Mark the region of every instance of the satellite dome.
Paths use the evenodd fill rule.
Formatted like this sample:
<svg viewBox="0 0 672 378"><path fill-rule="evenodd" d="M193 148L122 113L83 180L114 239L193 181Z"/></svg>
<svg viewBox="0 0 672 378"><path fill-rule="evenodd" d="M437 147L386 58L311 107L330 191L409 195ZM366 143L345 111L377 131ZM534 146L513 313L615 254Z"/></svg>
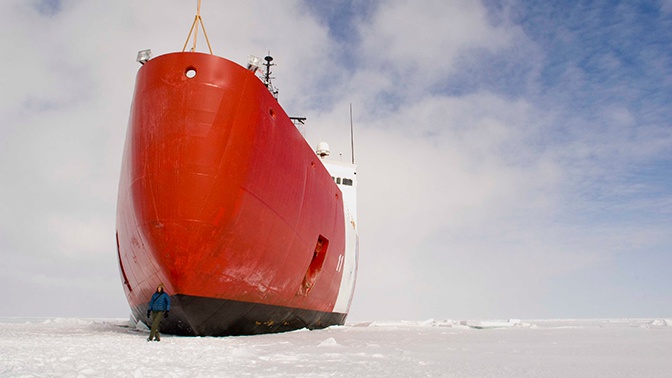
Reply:
<svg viewBox="0 0 672 378"><path fill-rule="evenodd" d="M316 152L319 157L324 158L330 155L329 145L325 142L319 142L317 146Z"/></svg>

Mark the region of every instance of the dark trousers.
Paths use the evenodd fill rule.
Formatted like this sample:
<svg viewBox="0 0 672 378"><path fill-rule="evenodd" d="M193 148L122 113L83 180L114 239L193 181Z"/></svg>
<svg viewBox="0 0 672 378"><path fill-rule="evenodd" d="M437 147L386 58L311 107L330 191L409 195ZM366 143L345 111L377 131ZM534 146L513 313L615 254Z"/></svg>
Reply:
<svg viewBox="0 0 672 378"><path fill-rule="evenodd" d="M156 339L157 341L160 340L159 327L160 323L164 316L165 312L166 311L152 311L151 314L150 320L151 328L150 333L149 340Z"/></svg>

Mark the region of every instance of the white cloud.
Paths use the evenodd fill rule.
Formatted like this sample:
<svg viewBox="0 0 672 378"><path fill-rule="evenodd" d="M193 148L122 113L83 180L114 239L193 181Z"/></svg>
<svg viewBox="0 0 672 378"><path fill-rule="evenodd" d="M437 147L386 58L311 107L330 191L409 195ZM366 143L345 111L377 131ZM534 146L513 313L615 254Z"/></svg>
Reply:
<svg viewBox="0 0 672 378"><path fill-rule="evenodd" d="M420 3L412 1L395 1L383 4L370 22L361 26L360 31L363 40L361 48L362 54L366 59L367 64L395 71L396 68L411 69L418 72L418 78L449 74L454 69L453 65L459 54L465 50L482 48L496 50L507 44L508 30L493 27L488 23L485 9L479 2L467 1L424 1Z"/></svg>

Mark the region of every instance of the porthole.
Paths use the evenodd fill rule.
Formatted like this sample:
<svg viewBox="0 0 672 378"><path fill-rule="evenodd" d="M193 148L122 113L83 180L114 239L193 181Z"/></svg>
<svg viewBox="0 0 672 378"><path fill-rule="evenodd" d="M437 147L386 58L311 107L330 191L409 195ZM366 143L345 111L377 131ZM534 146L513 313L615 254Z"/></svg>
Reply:
<svg viewBox="0 0 672 378"><path fill-rule="evenodd" d="M196 75L196 69L192 67L191 67L187 69L185 73L186 77L192 79L190 78L194 78Z"/></svg>

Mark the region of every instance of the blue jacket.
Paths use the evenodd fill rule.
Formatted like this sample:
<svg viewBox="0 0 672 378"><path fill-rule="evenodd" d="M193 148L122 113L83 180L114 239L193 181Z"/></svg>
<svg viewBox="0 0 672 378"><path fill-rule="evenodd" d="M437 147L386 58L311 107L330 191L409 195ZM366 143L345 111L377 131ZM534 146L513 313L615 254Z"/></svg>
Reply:
<svg viewBox="0 0 672 378"><path fill-rule="evenodd" d="M170 311L170 298L168 294L164 292L159 293L158 291L153 294L151 299L149 303L149 308L147 308L151 311Z"/></svg>

